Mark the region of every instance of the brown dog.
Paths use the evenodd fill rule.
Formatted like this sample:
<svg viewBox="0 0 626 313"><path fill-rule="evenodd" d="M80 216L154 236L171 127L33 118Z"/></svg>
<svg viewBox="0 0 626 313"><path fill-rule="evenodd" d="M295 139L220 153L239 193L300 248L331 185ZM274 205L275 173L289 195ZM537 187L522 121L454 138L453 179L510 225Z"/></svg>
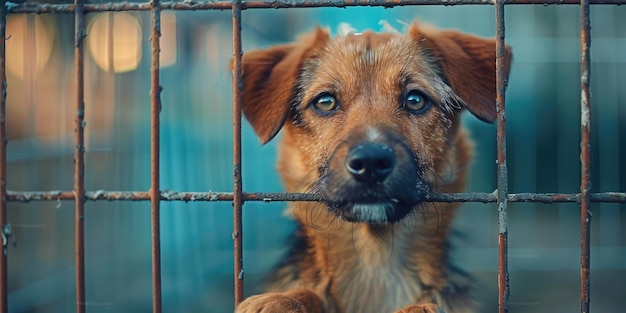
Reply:
<svg viewBox="0 0 626 313"><path fill-rule="evenodd" d="M420 202L428 194L463 192L473 147L460 124L460 112L466 108L482 121L492 122L496 119L495 96L495 42L454 31L444 31L413 24L406 35L394 33L350 33L331 38L327 32L319 28L311 35L298 42L246 53L243 58L244 113L263 143L268 142L283 128L278 167L287 191L315 193L326 199L323 203L294 203L289 207L300 226L293 239L293 248L271 276L268 293L250 297L237 307L236 312L343 312L347 313L428 312L476 312L472 294L472 279L450 264L447 255L449 226L458 205ZM507 47L505 66L507 76L511 57Z"/></svg>

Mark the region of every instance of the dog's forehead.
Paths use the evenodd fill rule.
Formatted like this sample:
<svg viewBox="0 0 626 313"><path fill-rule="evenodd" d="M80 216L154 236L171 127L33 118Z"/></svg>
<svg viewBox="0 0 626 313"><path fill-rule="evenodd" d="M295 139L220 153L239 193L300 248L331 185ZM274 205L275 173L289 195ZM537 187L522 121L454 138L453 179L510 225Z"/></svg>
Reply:
<svg viewBox="0 0 626 313"><path fill-rule="evenodd" d="M378 33L371 31L367 31L360 33L349 33L345 35L340 35L335 37L334 40L336 44L349 45L355 45L364 47L372 49L375 49L381 46L388 44L393 41L397 41L401 40L406 37L403 35L392 33Z"/></svg>
<svg viewBox="0 0 626 313"><path fill-rule="evenodd" d="M389 66L400 65L408 61L416 61L427 57L428 52L421 48L419 43L406 34L387 32L381 32L365 31L361 33L350 32L344 35L337 35L325 43L323 48L318 51L317 57L321 65L325 64L332 67L337 68L337 63L355 63L366 66L378 65Z"/></svg>
<svg viewBox="0 0 626 313"><path fill-rule="evenodd" d="M354 82L354 78L375 77L383 78L393 84L409 76L428 76L436 71L435 66L427 52L420 48L420 44L405 34L395 33L366 31L362 33L351 32L345 35L339 35L324 43L311 58L304 62L302 78L308 83L317 82L324 85L330 84L343 85L347 82ZM378 83L384 82L379 79Z"/></svg>

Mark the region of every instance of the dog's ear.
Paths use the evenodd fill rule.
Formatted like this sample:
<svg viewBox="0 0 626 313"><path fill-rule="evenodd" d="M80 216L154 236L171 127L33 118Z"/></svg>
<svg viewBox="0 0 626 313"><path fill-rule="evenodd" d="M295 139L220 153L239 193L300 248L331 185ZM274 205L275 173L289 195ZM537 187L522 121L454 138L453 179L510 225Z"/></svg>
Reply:
<svg viewBox="0 0 626 313"><path fill-rule="evenodd" d="M409 35L435 57L439 64L448 83L453 90L465 103L468 110L481 120L492 123L496 120L496 79L495 74L496 48L494 39L486 39L471 35L449 30L438 30L433 28L420 26L415 22L410 28ZM506 46L503 65L506 79L508 79L510 64L512 57L510 47Z"/></svg>
<svg viewBox="0 0 626 313"><path fill-rule="evenodd" d="M242 61L243 97L243 113L264 145L279 132L287 117L294 94L298 78L302 69L302 62L312 56L315 47L323 47L329 38L329 33L318 27L313 33L302 38L296 43L274 46L264 50L256 50L244 53Z"/></svg>

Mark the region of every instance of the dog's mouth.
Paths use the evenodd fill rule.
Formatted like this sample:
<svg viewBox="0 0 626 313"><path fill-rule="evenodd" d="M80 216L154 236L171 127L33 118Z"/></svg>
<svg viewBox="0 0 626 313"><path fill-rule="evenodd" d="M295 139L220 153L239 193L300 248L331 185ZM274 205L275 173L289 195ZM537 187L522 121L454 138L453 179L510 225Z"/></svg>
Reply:
<svg viewBox="0 0 626 313"><path fill-rule="evenodd" d="M329 159L328 164L322 171L314 189L324 198L329 211L346 221L376 224L393 223L400 221L410 213L418 209L424 197L431 193L431 188L423 179L416 157L401 139L387 140L383 143L377 142L363 142L347 147L339 147Z"/></svg>
<svg viewBox="0 0 626 313"><path fill-rule="evenodd" d="M401 220L412 211L418 204L399 203L392 200L387 202L362 202L344 203L334 202L328 203L328 207L336 214L343 219L350 222L357 222L375 224L393 223Z"/></svg>
<svg viewBox="0 0 626 313"><path fill-rule="evenodd" d="M327 207L330 211L346 221L351 222L376 224L393 223L398 222L411 213L419 209L423 198L430 192L426 185L418 183L401 186L391 183L387 186L394 189L390 190L382 186L371 188L360 186L353 184L347 184L340 190L334 190L335 192L326 190L322 191L323 196L326 200Z"/></svg>

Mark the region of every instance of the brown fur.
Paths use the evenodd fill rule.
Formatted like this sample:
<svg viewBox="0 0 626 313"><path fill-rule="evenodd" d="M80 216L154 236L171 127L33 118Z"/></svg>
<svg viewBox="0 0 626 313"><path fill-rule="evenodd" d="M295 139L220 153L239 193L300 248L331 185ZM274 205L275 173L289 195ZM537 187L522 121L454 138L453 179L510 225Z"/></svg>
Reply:
<svg viewBox="0 0 626 313"><path fill-rule="evenodd" d="M294 247L271 277L268 293L248 298L237 308L237 312L324 312L331 313L376 312L434 312L463 313L476 312L471 293L473 283L467 275L451 266L447 257L449 227L458 204L425 203L414 199L433 193L463 192L473 146L460 125L460 113L464 107L483 121L495 121L495 44L493 40L484 39L454 31L443 31L413 24L406 35L367 32L330 38L327 32L319 28L299 42L246 53L243 58L244 113L263 143L269 142L283 128L278 168L288 192L313 192L330 199L323 203L292 203L290 209L300 226L294 237ZM363 183L345 167L356 146L370 143L383 147L393 152L394 168L382 181ZM404 109L405 96L412 90L418 90L432 99L433 107L418 113ZM328 115L318 113L311 104L323 94L333 95L340 107ZM508 76L510 53L507 47L505 70Z"/></svg>

